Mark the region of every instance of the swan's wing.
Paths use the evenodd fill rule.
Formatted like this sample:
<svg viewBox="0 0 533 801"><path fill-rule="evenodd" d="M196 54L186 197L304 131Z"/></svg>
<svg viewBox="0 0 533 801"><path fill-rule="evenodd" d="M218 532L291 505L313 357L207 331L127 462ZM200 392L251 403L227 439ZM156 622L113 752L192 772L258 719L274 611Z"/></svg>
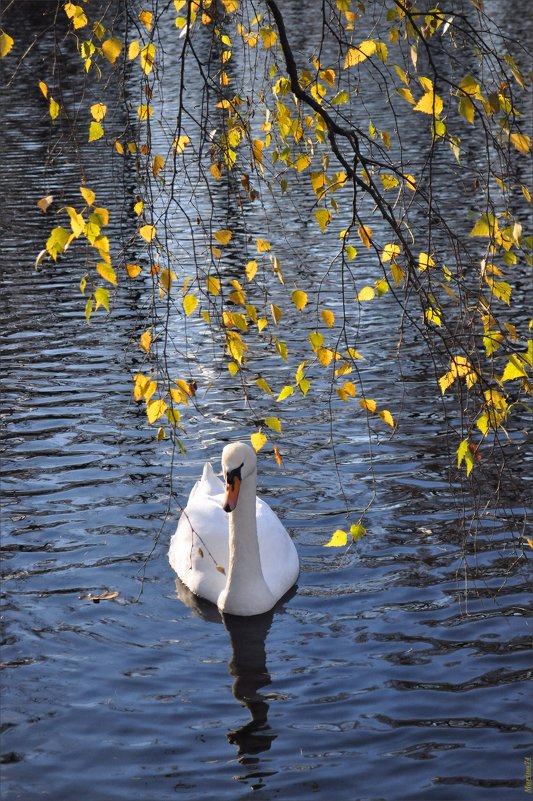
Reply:
<svg viewBox="0 0 533 801"><path fill-rule="evenodd" d="M194 593L215 603L226 584L229 562L229 538L228 517L222 508L222 495L208 496L203 494L202 482L198 482L200 486L181 515L176 532L172 537L169 550L169 561L183 583Z"/></svg>
<svg viewBox="0 0 533 801"><path fill-rule="evenodd" d="M190 504L196 496L213 496L218 495L224 492L224 483L216 476L210 463L206 462L204 465L202 476L200 480L196 482L189 496L188 504Z"/></svg>
<svg viewBox="0 0 533 801"><path fill-rule="evenodd" d="M256 508L261 564L265 580L272 593L278 598L285 594L296 582L299 572L299 562L296 548L290 536L277 516L267 503L258 498Z"/></svg>

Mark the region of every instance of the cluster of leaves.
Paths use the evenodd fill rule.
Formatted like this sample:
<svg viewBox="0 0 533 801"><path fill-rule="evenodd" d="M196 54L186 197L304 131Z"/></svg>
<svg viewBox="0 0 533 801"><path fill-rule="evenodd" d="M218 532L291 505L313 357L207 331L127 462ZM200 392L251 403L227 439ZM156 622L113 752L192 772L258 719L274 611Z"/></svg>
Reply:
<svg viewBox="0 0 533 801"><path fill-rule="evenodd" d="M90 20L90 1L62 4L86 72L101 79L106 65L123 72L137 66L145 100L135 110L136 138L110 138L117 156L137 158L145 189L131 204L139 221L136 236L147 245L151 277L162 304L218 334L230 374L256 386L279 410L291 395L305 396L314 389L315 375L325 370L336 397L394 431L397 416L364 391L365 342L348 334L348 315L369 303L396 301L403 317L428 345L441 394L458 395L457 460L468 476L480 461L483 442L504 435L512 411L523 407L532 390L533 347L522 310L514 307L516 278L533 265L533 238L522 229L521 209L531 203L531 190L520 177L519 159L528 158L532 147L518 103L529 81L484 12L481 0L465 0L453 14L437 3L429 10L394 0L376 14L362 2L330 0L322 5L324 40L298 65L287 23L275 0L256 2L252 17L248 5L238 0L174 0L170 14L143 6L135 11L137 38L118 36L99 19ZM205 260L193 276L183 274L169 248L164 216L157 222L151 197L154 183L172 199L178 174L195 168L208 196L214 185L229 182L241 207L261 200L265 192L281 201L292 185L307 185L315 200L313 215L318 234L336 239L342 314L322 302L316 277L298 285L288 281L267 231L253 237L254 252L244 257L239 278L229 277L223 267L236 230L206 223ZM101 231L108 223L108 210L94 206L95 194L82 185L83 209L65 208L70 225L54 227L37 264L47 256L55 261L75 240L86 240L95 255L90 269L81 279L80 290L87 295L86 318L100 308L110 311L109 284L116 287L120 277L138 278L143 268L124 260L123 269L112 267L109 239ZM181 86L177 123L166 155L152 152L150 128L154 121L154 84L164 88L164 59L156 36L166 24L173 27L180 52ZM163 374L134 376L134 398L145 402L147 418L163 438L167 423L175 436L182 423L177 404L188 404L195 395L190 380L171 378ZM432 168L437 158L450 160L449 172L464 173L476 191L468 231L441 210ZM379 127L369 118L361 125L357 106L368 84L381 87L391 126ZM284 425L282 412L274 412L250 436L257 451L271 441L277 458ZM397 120L411 115L425 157L421 165L404 163L402 131ZM186 104L184 89L189 68L202 73L207 108L201 120ZM258 365L266 350L291 368L292 380L277 387ZM155 317L139 339L140 350L150 357L157 342L166 343L167 314L160 325ZM106 104L91 104L88 142L104 138ZM295 317L307 333L303 353L287 343ZM61 108L41 81L52 121L60 120ZM0 37L0 55L8 55L14 42L6 32ZM464 142L480 141L474 165ZM238 89L249 84L245 72L254 72L258 90ZM212 44L206 60L195 43L208 40ZM330 545L348 540L347 532L336 532ZM352 540L363 532L359 521L351 527Z"/></svg>

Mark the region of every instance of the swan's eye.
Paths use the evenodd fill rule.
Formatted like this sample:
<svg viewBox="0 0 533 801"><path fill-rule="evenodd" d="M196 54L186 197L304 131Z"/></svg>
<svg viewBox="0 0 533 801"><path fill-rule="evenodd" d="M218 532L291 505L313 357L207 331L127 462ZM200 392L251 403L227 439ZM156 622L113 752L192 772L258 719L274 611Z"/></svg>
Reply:
<svg viewBox="0 0 533 801"><path fill-rule="evenodd" d="M226 484L232 486L236 477L241 482L241 470L245 463L242 463L239 467L227 472L226 475Z"/></svg>

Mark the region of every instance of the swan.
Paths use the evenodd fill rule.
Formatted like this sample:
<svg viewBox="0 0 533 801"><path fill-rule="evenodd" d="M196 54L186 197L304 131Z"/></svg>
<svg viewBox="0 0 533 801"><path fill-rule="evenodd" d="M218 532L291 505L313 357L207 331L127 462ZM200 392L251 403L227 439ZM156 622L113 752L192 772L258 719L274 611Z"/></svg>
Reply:
<svg viewBox="0 0 533 801"><path fill-rule="evenodd" d="M269 505L256 496L257 460L255 451L245 443L237 442L224 447L221 460L225 484L215 474L209 462L205 464L201 478L193 487L186 507L180 517L176 533L172 536L168 555L170 564L180 579L192 593L216 604L221 612L241 616L258 615L270 610L276 603L295 583L299 573L299 562L296 549L287 531Z"/></svg>

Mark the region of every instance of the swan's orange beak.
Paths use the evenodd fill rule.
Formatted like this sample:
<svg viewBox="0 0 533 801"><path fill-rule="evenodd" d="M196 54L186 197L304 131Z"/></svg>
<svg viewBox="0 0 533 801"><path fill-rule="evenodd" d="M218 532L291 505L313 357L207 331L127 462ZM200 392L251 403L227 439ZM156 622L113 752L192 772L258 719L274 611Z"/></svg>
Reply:
<svg viewBox="0 0 533 801"><path fill-rule="evenodd" d="M241 483L240 478L234 476L231 481L226 484L226 491L223 503L223 510L228 513L233 511L236 507Z"/></svg>

